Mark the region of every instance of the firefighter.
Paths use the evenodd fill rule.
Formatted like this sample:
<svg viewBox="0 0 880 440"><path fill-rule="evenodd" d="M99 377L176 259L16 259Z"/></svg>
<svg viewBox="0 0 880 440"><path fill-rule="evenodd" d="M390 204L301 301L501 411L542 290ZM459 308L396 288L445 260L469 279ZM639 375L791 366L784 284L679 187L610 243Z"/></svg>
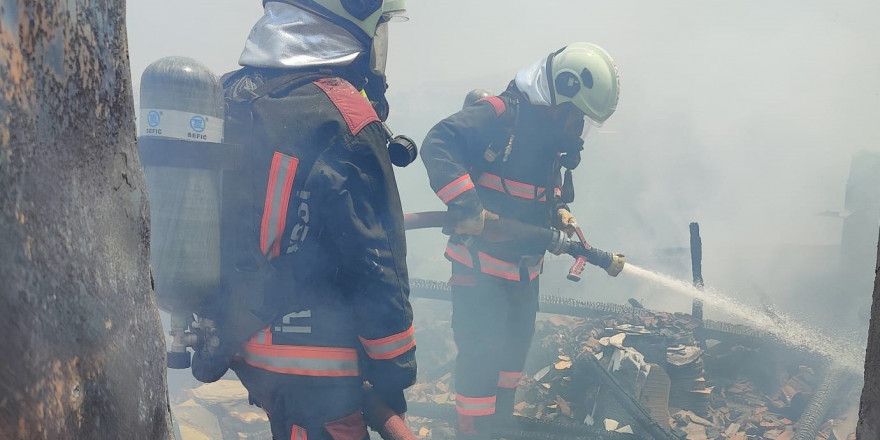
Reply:
<svg viewBox="0 0 880 440"><path fill-rule="evenodd" d="M239 62L244 68L223 76L227 110L227 141L245 145L252 204L242 217L253 234L246 237L244 248L259 257L250 261L245 252L236 263L238 272L264 273L262 278L238 288L257 309L271 311L271 319L240 346L231 365L249 393L251 402L267 411L274 439L319 440L361 440L368 437L362 405L366 381L372 388L372 397L401 416L407 411L403 391L415 382L416 365L402 209L387 147L391 132L383 124L388 112L384 71L388 21L404 13L403 0L264 0L264 14L252 28Z"/></svg>
<svg viewBox="0 0 880 440"><path fill-rule="evenodd" d="M545 244L519 240L497 242L480 239L486 222L505 217L544 227L556 227L570 234L576 222L567 205L574 199L571 170L579 164L584 135L591 125L600 125L616 111L619 84L617 68L604 49L589 43L573 43L519 71L506 90L498 96L486 97L441 121L430 130L423 144L422 157L433 189L456 221L444 256L452 262L451 284L453 301L452 325L458 351L455 370L456 385L457 433L460 438L484 438L497 422L502 422L513 413L515 388L521 377L526 355L533 335ZM616 255L608 273L614 275L623 267L623 256Z"/></svg>

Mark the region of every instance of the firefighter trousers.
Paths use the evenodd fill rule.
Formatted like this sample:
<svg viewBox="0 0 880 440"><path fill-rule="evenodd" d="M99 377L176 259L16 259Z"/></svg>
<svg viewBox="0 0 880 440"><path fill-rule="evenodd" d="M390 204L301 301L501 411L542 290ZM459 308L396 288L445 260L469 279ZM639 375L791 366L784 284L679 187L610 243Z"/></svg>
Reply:
<svg viewBox="0 0 880 440"><path fill-rule="evenodd" d="M363 396L362 382L358 380L336 380L322 379L309 382L300 377L263 370L246 364L240 364L235 367L236 374L249 392L251 403L264 409L268 415L274 440L364 440L369 438L365 422L361 412Z"/></svg>
<svg viewBox="0 0 880 440"><path fill-rule="evenodd" d="M362 412L363 384L359 364L361 358L352 309L330 295L322 299L306 293L304 288L294 309L288 310L242 345L233 367L241 382L248 391L251 403L263 408L268 415L274 440L365 440L368 436Z"/></svg>
<svg viewBox="0 0 880 440"><path fill-rule="evenodd" d="M535 329L535 320L538 307L538 279L528 282L512 281L479 274L474 286L452 285L453 307L452 325L458 352L455 369L456 406L458 417L458 433L466 436L487 433L495 419L505 419L513 414L514 396Z"/></svg>

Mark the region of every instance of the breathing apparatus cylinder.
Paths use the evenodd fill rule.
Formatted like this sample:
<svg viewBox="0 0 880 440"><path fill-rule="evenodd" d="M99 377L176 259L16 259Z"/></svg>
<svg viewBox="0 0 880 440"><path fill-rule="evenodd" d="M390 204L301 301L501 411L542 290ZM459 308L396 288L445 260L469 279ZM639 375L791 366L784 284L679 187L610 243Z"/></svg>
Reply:
<svg viewBox="0 0 880 440"><path fill-rule="evenodd" d="M222 88L217 77L204 65L188 57L165 57L149 65L143 73L140 86L139 151L144 167L151 212L151 259L156 292L160 308L172 314L172 347L168 360L171 368L188 368L191 360L185 346L192 345L193 334L187 332L193 323L193 313L197 312L209 296L216 293L220 286L221 264L220 240L221 234L222 167L207 166L216 162L211 156L211 150L222 146L224 117Z"/></svg>

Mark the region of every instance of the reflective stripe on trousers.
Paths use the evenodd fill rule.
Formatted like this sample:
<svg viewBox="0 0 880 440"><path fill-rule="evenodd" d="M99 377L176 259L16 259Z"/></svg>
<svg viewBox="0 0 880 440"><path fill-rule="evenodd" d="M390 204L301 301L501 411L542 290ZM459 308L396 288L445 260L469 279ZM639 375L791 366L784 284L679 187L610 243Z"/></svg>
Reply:
<svg viewBox="0 0 880 440"><path fill-rule="evenodd" d="M515 281L520 281L520 267L518 264L504 261L480 251L477 253L481 272L486 274L505 279ZM461 244L447 243L446 256L452 260L460 263L470 268L474 268L473 258L469 249ZM533 280L540 274L540 270L543 262L543 257L541 257L536 264L526 268L529 276L529 281Z"/></svg>
<svg viewBox="0 0 880 440"><path fill-rule="evenodd" d="M293 425L292 428L290 440L308 440L307 430L297 425Z"/></svg>
<svg viewBox="0 0 880 440"><path fill-rule="evenodd" d="M469 397L456 393L456 409L458 414L468 416L484 416L494 414L495 410L496 396L482 397Z"/></svg>
<svg viewBox="0 0 880 440"><path fill-rule="evenodd" d="M502 371L499 373L499 377L497 385L499 388L512 389L516 388L522 376L522 372L508 372Z"/></svg>
<svg viewBox="0 0 880 440"><path fill-rule="evenodd" d="M265 370L284 374L331 377L354 377L359 376L357 349L350 348L300 346L286 345L272 345L272 334L266 329L255 334L251 340L242 345L243 351L242 358L248 365Z"/></svg>
<svg viewBox="0 0 880 440"><path fill-rule="evenodd" d="M392 359L406 352L415 346L416 342L414 336L414 327L411 325L407 330L393 335L378 339L372 340L359 336L366 352L370 358L380 360Z"/></svg>

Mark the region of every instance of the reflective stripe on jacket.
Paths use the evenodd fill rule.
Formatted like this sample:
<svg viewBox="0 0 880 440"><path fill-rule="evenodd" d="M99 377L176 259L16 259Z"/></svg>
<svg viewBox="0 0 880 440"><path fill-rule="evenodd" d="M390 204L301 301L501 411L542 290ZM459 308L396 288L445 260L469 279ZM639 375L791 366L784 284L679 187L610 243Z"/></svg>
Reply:
<svg viewBox="0 0 880 440"><path fill-rule="evenodd" d="M484 187L516 197L531 200L536 200L542 202L547 200L546 188L503 178L497 175L486 172L483 172L478 179L477 184ZM554 188L554 195L560 193L559 188Z"/></svg>
<svg viewBox="0 0 880 440"><path fill-rule="evenodd" d="M416 343L414 336L414 327L410 325L410 328L403 332L383 338L372 340L367 339L361 336L359 338L368 356L373 359L382 360L392 359L406 352L415 347Z"/></svg>
<svg viewBox="0 0 880 440"><path fill-rule="evenodd" d="M255 334L253 338L242 346L243 350L242 357L247 364L257 368L278 373L307 376L336 377L359 377L358 358L357 350L349 348L276 345L272 344L272 335L268 328Z"/></svg>

